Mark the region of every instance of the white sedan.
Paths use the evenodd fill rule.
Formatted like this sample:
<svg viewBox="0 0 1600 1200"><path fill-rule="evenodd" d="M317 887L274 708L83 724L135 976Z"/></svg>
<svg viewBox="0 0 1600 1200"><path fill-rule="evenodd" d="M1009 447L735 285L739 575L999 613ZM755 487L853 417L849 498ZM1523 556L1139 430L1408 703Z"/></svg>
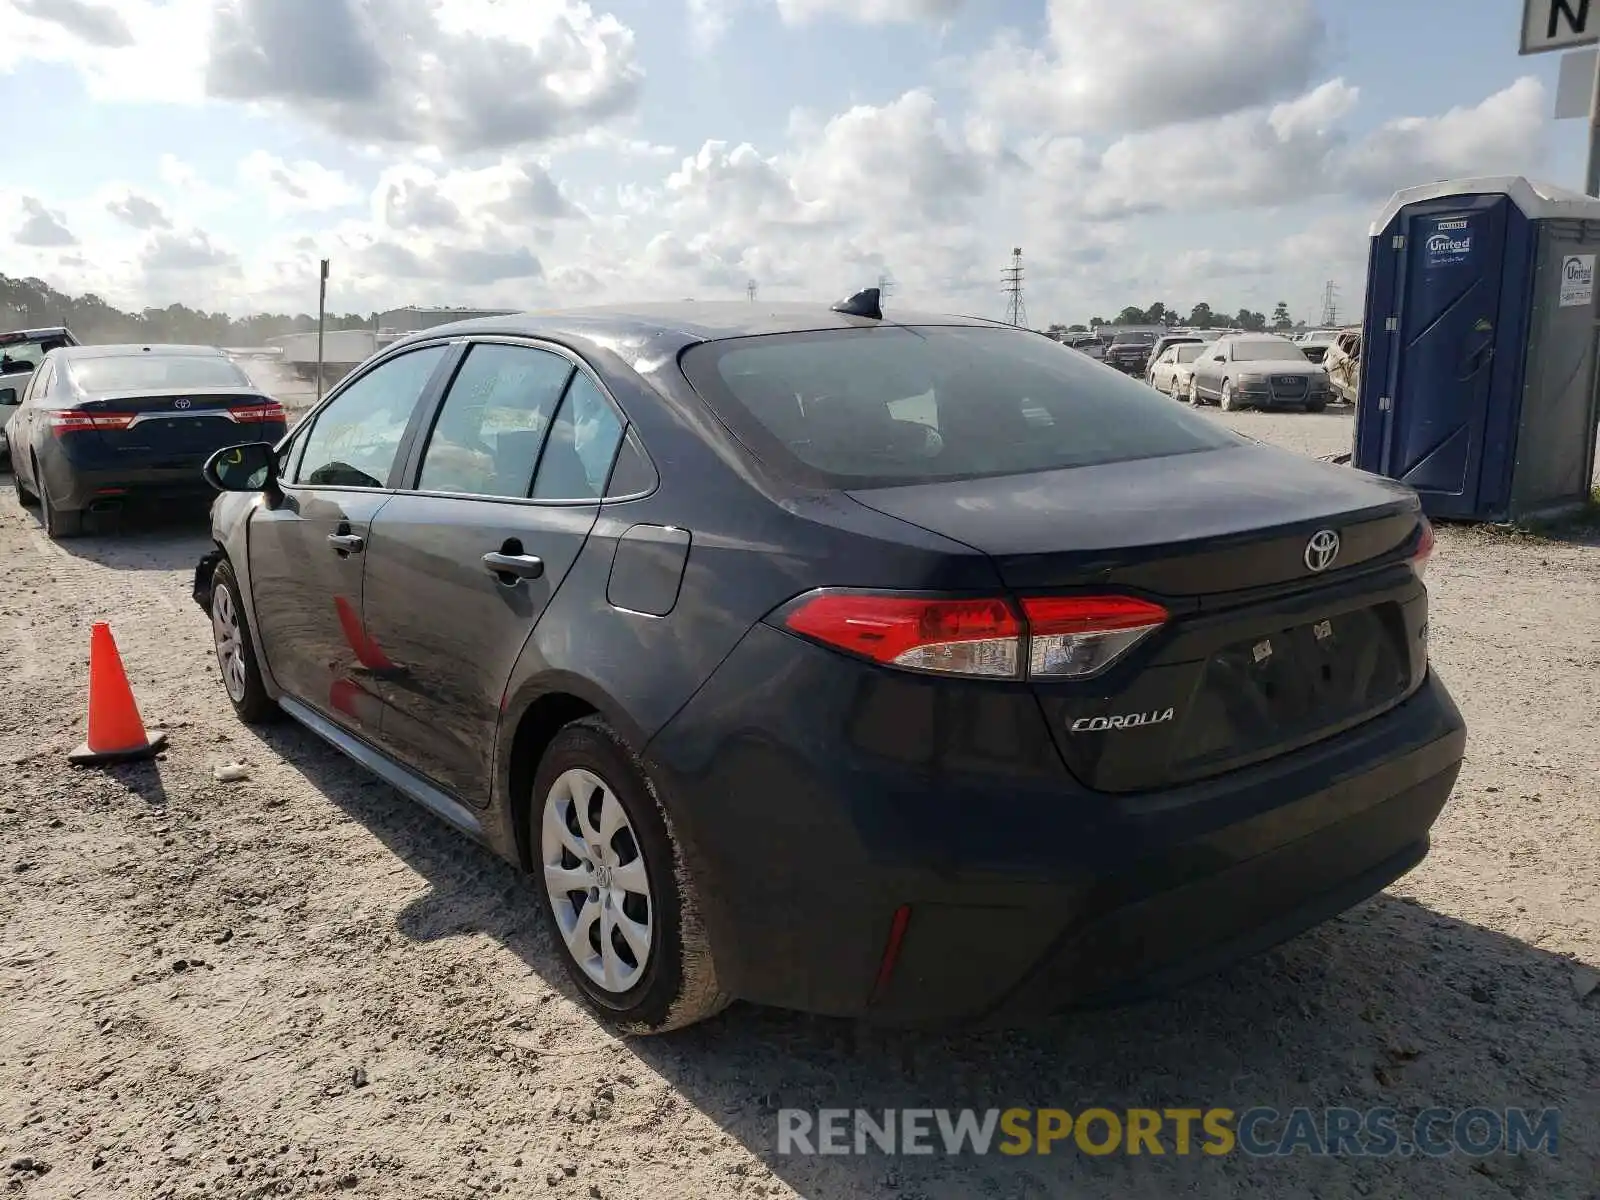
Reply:
<svg viewBox="0 0 1600 1200"><path fill-rule="evenodd" d="M1177 399L1187 396L1194 362L1205 347L1204 343L1195 342L1170 345L1151 365L1149 383L1157 390Z"/></svg>

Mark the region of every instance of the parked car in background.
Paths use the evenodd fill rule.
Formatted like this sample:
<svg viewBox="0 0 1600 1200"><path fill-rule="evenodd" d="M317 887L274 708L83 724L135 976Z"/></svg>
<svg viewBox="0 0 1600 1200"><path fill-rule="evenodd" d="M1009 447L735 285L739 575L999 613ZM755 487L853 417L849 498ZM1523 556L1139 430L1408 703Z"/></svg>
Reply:
<svg viewBox="0 0 1600 1200"><path fill-rule="evenodd" d="M1176 332L1159 336L1152 346L1145 371L1145 383L1152 383L1150 371L1153 364L1169 347L1181 344L1196 344L1205 341L1199 334L1190 332Z"/></svg>
<svg viewBox="0 0 1600 1200"><path fill-rule="evenodd" d="M40 503L45 530L53 539L81 534L87 513L119 508L132 499L194 497L209 492L200 468L218 447L246 438L271 441L286 432L285 414L278 402L259 391L244 372L220 349L200 346L95 345L55 349L42 359L10 424L10 454L19 501Z"/></svg>
<svg viewBox="0 0 1600 1200"><path fill-rule="evenodd" d="M1248 407L1261 409L1294 406L1314 412L1324 409L1332 394L1325 370L1309 362L1298 346L1287 338L1262 332L1226 336L1209 345L1195 361L1189 387L1189 401L1195 405L1212 400L1228 411Z"/></svg>
<svg viewBox="0 0 1600 1200"><path fill-rule="evenodd" d="M1156 333L1140 331L1126 331L1115 334L1112 341L1105 351L1104 362L1129 375L1143 375L1157 338Z"/></svg>
<svg viewBox="0 0 1600 1200"><path fill-rule="evenodd" d="M1360 365L1362 333L1358 326L1340 331L1327 351L1322 364L1327 372L1334 394L1347 403L1355 403L1358 397L1360 382Z"/></svg>
<svg viewBox="0 0 1600 1200"><path fill-rule="evenodd" d="M1325 355L1337 336L1337 330L1311 330L1300 333L1293 339L1307 359L1314 363L1321 363Z"/></svg>
<svg viewBox="0 0 1600 1200"><path fill-rule="evenodd" d="M8 457L8 427L12 416L20 406L28 382L44 356L52 350L79 344L74 335L65 326L0 332L0 457Z"/></svg>
<svg viewBox="0 0 1600 1200"><path fill-rule="evenodd" d="M1193 363L1205 349L1204 344L1197 339L1170 345L1153 360L1146 376L1146 382L1157 390L1177 399L1186 398L1188 393L1188 385L1193 373Z"/></svg>
<svg viewBox="0 0 1600 1200"><path fill-rule="evenodd" d="M895 312L892 325L859 296L844 307L726 303L627 306L476 320L412 335L364 365L282 442L229 447L212 458L214 549L196 566L195 597L210 614L226 695L246 722L286 714L535 878L538 910L578 991L597 1012L633 1032L662 1032L710 1015L733 999L899 1023L1022 1017L1166 986L1293 935L1374 893L1421 860L1463 758L1463 721L1427 662L1425 564L1433 537L1409 488L1249 441L1028 331L966 318Z"/></svg>

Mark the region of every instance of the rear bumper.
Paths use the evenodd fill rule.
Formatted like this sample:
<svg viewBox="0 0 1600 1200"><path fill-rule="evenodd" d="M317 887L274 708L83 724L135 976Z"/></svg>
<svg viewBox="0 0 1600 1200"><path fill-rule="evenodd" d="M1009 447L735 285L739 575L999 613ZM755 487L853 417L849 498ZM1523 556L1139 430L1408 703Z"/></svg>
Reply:
<svg viewBox="0 0 1600 1200"><path fill-rule="evenodd" d="M1116 795L1086 791L1033 741L1050 737L1036 704L1004 701L991 684L924 694L925 679L896 680L760 626L650 745L646 758L679 827L724 985L744 999L807 1010L911 1024L1022 1018L1168 988L1288 938L1375 893L1425 857L1430 830L1454 784L1466 742L1463 721L1441 682L1432 676L1406 703L1340 736L1223 777L1160 792ZM890 761L874 743L877 723L926 731L928 756L915 763ZM904 906L911 914L893 971L880 980L894 914Z"/></svg>
<svg viewBox="0 0 1600 1200"><path fill-rule="evenodd" d="M187 499L213 495L214 491L201 474L202 462L191 467L148 469L80 469L55 456L41 462L41 469L49 486L52 503L61 510L82 510L98 505L135 500Z"/></svg>

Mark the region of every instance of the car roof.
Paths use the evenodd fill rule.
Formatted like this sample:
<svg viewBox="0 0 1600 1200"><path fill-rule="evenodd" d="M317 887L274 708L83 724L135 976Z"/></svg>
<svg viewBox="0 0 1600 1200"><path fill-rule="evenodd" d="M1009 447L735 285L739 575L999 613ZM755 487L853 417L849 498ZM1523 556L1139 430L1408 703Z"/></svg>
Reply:
<svg viewBox="0 0 1600 1200"><path fill-rule="evenodd" d="M64 327L43 327L34 329L7 331L0 334L0 345L15 344L48 339L54 337L63 337L69 335L69 331Z"/></svg>
<svg viewBox="0 0 1600 1200"><path fill-rule="evenodd" d="M100 345L68 347L58 351L62 356L73 360L94 358L148 355L194 357L227 357L222 350L213 346L172 344L98 344Z"/></svg>
<svg viewBox="0 0 1600 1200"><path fill-rule="evenodd" d="M1005 327L1004 323L983 318L914 311L887 311L883 322L834 312L828 302L806 303L758 304L745 301L676 302L567 308L476 318L418 331L400 340L404 343L446 336L485 335L544 337L560 340L577 339L622 350L630 343L652 342L660 349L677 349L700 342L769 334L906 325Z"/></svg>

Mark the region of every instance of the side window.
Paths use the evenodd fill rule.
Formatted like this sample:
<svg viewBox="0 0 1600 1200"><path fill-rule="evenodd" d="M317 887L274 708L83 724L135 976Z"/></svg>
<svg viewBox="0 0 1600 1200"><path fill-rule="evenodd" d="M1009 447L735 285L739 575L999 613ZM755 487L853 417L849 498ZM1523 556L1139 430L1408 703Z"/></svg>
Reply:
<svg viewBox="0 0 1600 1200"><path fill-rule="evenodd" d="M528 347L483 343L472 346L449 389L428 442L418 485L421 490L513 498L527 498L540 450L564 389L575 368L561 355Z"/></svg>
<svg viewBox="0 0 1600 1200"><path fill-rule="evenodd" d="M52 361L44 364L29 381L28 385L19 399L24 401L33 396L37 396L41 402L45 399L52 382L56 363Z"/></svg>
<svg viewBox="0 0 1600 1200"><path fill-rule="evenodd" d="M385 362L344 389L318 415L307 439L296 482L312 486L385 487L406 429L423 390L448 349L441 345L416 350Z"/></svg>
<svg viewBox="0 0 1600 1200"><path fill-rule="evenodd" d="M535 499L597 500L603 493L622 435L622 422L614 407L587 375L579 371L569 386L539 461L534 490Z"/></svg>
<svg viewBox="0 0 1600 1200"><path fill-rule="evenodd" d="M640 495L653 491L658 482L658 476L635 432L630 427L624 438L606 490L606 496L619 498Z"/></svg>

